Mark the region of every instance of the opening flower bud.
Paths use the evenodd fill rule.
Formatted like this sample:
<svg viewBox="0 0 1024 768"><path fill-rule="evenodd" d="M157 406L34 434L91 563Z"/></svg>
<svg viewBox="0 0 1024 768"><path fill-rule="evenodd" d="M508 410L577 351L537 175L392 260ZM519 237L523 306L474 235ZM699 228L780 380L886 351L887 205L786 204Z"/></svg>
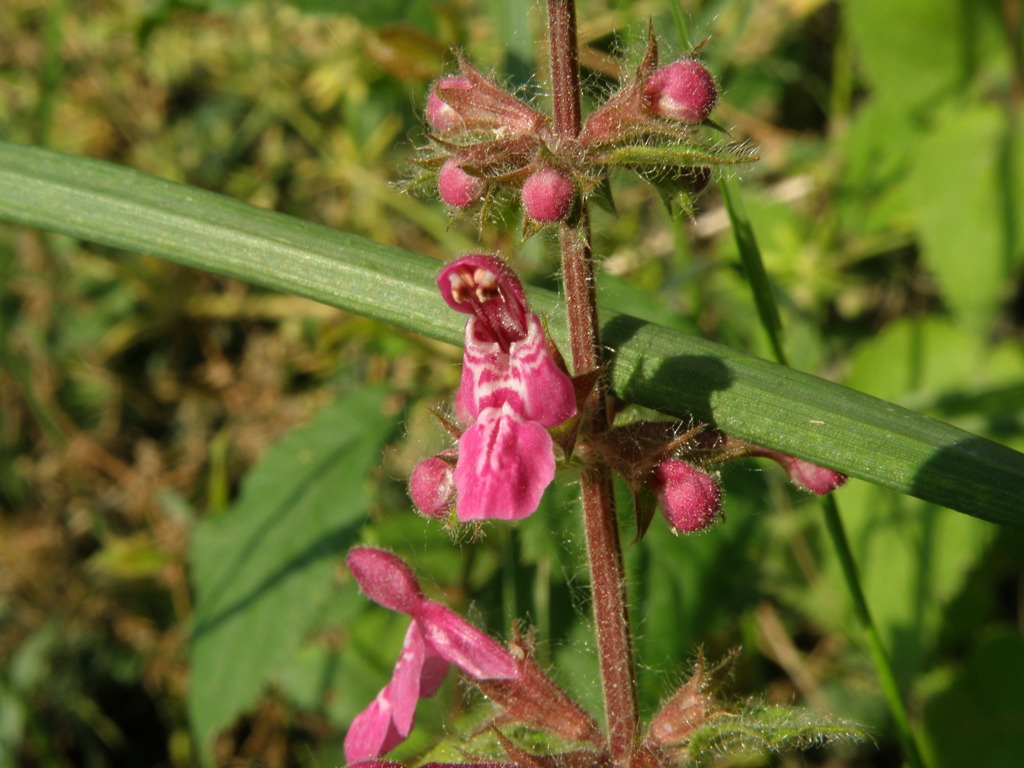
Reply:
<svg viewBox="0 0 1024 768"><path fill-rule="evenodd" d="M705 67L694 59L681 59L654 72L645 84L645 94L649 100L649 109L654 115L684 122L701 122L707 118L717 102L717 90L711 75Z"/></svg>
<svg viewBox="0 0 1024 768"><path fill-rule="evenodd" d="M426 119L438 135L452 138L481 132L499 131L503 135L509 134L523 136L535 133L545 121L544 116L534 110L478 71L464 59L460 59L461 74L443 77L434 84L428 97L426 108Z"/></svg>
<svg viewBox="0 0 1024 768"><path fill-rule="evenodd" d="M419 462L412 471L409 482L409 495L417 511L428 518L445 519L456 500L456 491L454 481L454 466L438 454Z"/></svg>
<svg viewBox="0 0 1024 768"><path fill-rule="evenodd" d="M461 126L463 121L458 112L438 95L438 90L468 90L472 88L472 84L466 77L458 76L446 76L439 80L429 93L426 106L426 117L431 126L440 134L447 133Z"/></svg>
<svg viewBox="0 0 1024 768"><path fill-rule="evenodd" d="M717 522L720 516L721 500L721 489L710 475L679 459L670 458L660 463L655 469L651 478L651 486L657 495L660 508L674 532L693 533L704 531Z"/></svg>
<svg viewBox="0 0 1024 768"><path fill-rule="evenodd" d="M537 222L548 223L559 221L565 218L571 207L574 191L572 181L560 171L552 167L543 167L527 178L522 188L522 200L527 214Z"/></svg>
<svg viewBox="0 0 1024 768"><path fill-rule="evenodd" d="M455 159L449 159L442 167L438 177L438 189L442 200L448 205L459 208L465 208L479 201L483 195L486 185L484 181L465 172Z"/></svg>

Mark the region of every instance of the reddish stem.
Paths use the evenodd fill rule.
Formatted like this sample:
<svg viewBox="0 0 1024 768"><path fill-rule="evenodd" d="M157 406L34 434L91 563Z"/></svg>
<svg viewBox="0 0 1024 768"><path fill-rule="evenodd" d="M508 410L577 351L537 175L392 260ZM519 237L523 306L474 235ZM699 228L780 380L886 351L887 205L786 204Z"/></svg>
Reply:
<svg viewBox="0 0 1024 768"><path fill-rule="evenodd" d="M638 734L638 721L634 664L626 598L624 569L610 469L601 463L588 466L581 475L581 492L591 578L593 604L611 756L618 766L627 766ZM560 243L574 373L579 374L599 369L602 360L588 214L585 205L578 218L560 225ZM548 17L555 132L560 142L575 142L581 130L581 115L575 7L573 0L548 0ZM589 434L599 434L609 427L605 404L606 384L600 380L585 405Z"/></svg>

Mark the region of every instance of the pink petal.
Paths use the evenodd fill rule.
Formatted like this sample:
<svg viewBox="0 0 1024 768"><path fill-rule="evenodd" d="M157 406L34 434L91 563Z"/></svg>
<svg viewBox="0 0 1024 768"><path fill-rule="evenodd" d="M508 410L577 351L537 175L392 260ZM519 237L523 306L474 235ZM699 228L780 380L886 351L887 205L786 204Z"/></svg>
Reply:
<svg viewBox="0 0 1024 768"><path fill-rule="evenodd" d="M479 342L475 333L476 318L470 318L467 322L464 338L464 350L463 365L459 388L455 397L456 416L462 424L471 425L483 409L480 403L481 398L488 398L493 389L494 382L499 381L506 375L510 361L509 355L502 352L497 342Z"/></svg>
<svg viewBox="0 0 1024 768"><path fill-rule="evenodd" d="M575 395L571 379L556 363L549 350L541 322L537 316L531 313L528 317L528 333L526 338L512 345L510 353L511 360L510 379L522 385L521 396L525 408L524 413L526 418L548 427L556 426L576 414Z"/></svg>
<svg viewBox="0 0 1024 768"><path fill-rule="evenodd" d="M420 697L421 680L426 654L426 644L420 627L414 618L407 631L401 652L396 664L390 681L385 689L385 695L391 705L393 721L399 734L404 738L408 735L412 727L416 706Z"/></svg>
<svg viewBox="0 0 1024 768"><path fill-rule="evenodd" d="M835 490L844 484L847 478L844 474L783 453L752 444L746 444L745 455L768 458L778 463L786 472L793 484L802 489L818 495L825 495Z"/></svg>
<svg viewBox="0 0 1024 768"><path fill-rule="evenodd" d="M435 694L442 684L450 666L449 661L439 654L429 643L425 642L424 660L420 675L420 681L419 698L430 698Z"/></svg>
<svg viewBox="0 0 1024 768"><path fill-rule="evenodd" d="M428 121L434 129L443 134L460 126L463 122L459 114L438 95L438 91L443 92L447 90L465 90L473 87L470 81L466 78L458 76L448 76L440 79L430 91L426 106L426 116Z"/></svg>
<svg viewBox="0 0 1024 768"><path fill-rule="evenodd" d="M424 599L416 579L410 568L399 557L384 551L367 547L355 547L348 552L346 564L364 592L370 599L387 608L402 613L411 614L418 602Z"/></svg>
<svg viewBox="0 0 1024 768"><path fill-rule="evenodd" d="M378 694L370 705L354 719L346 735L344 746L346 762L351 764L357 761L368 760L379 757L404 740L405 736L399 734L393 722L390 703L386 699L387 687Z"/></svg>
<svg viewBox="0 0 1024 768"><path fill-rule="evenodd" d="M459 520L494 519L514 520L528 516L536 510L544 490L554 477L555 463L551 437L539 423L523 420L507 402L501 409L489 408L482 412L478 421L463 434L459 441L459 455L455 471L455 482L458 494L456 512Z"/></svg>
<svg viewBox="0 0 1024 768"><path fill-rule="evenodd" d="M512 679L518 674L515 662L510 653L496 641L464 620L444 605L431 601L425 601L418 607L414 621L421 627L426 643L438 656L455 665L473 679Z"/></svg>
<svg viewBox="0 0 1024 768"><path fill-rule="evenodd" d="M575 395L571 379L557 364L549 351L541 320L531 312L527 317L527 336L512 344L508 354L503 353L497 343L480 341L475 331L477 320L473 317L467 322L462 377L455 401L457 417L464 423L470 423L486 408L499 408L507 402L526 420L536 421L545 426L557 426L576 413Z"/></svg>
<svg viewBox="0 0 1024 768"><path fill-rule="evenodd" d="M437 285L444 299L453 310L474 315L473 296L461 297L455 289L461 283L460 274L466 270L474 271L481 270L492 273L495 277L501 300L508 304L510 313L521 316L526 310L525 296L519 279L508 265L498 257L488 254L469 254L458 258L446 265L437 278Z"/></svg>
<svg viewBox="0 0 1024 768"><path fill-rule="evenodd" d="M416 707L420 698L432 696L440 686L450 665L425 638L420 624L414 619L408 628L400 655L397 661L390 681L367 708L354 719L346 736L345 745L346 761L351 762L379 757L407 738L412 729ZM431 601L423 600L422 605Z"/></svg>
<svg viewBox="0 0 1024 768"><path fill-rule="evenodd" d="M446 204L458 208L464 208L474 204L481 199L486 189L486 182L482 179L471 175L462 168L456 158L450 158L442 167L438 177L438 190L441 198Z"/></svg>

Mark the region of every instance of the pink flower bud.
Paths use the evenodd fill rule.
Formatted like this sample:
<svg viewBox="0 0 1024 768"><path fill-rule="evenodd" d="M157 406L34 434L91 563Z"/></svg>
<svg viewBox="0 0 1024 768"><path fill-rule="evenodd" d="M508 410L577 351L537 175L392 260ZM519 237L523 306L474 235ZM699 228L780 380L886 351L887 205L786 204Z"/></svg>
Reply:
<svg viewBox="0 0 1024 768"><path fill-rule="evenodd" d="M662 462L655 468L651 480L651 486L657 495L660 508L674 532L693 533L704 531L720 519L721 492L715 480L708 474L679 459L670 458Z"/></svg>
<svg viewBox="0 0 1024 768"><path fill-rule="evenodd" d="M463 58L460 62L461 74L443 77L432 87L426 106L426 118L438 134L448 137L483 131L496 131L521 136L535 133L546 119L542 115L483 75Z"/></svg>
<svg viewBox="0 0 1024 768"><path fill-rule="evenodd" d="M485 183L482 179L472 176L464 171L454 158L446 161L441 170L438 177L438 187L441 198L446 204L458 208L465 208L479 201L485 189Z"/></svg>
<svg viewBox="0 0 1024 768"><path fill-rule="evenodd" d="M569 212L574 192L572 181L561 172L552 167L544 167L532 174L525 182L522 188L522 199L527 214L537 222L548 223L562 220Z"/></svg>
<svg viewBox="0 0 1024 768"><path fill-rule="evenodd" d="M429 123L438 133L443 134L459 127L463 122L458 112L438 95L438 91L453 90L468 90L472 88L472 84L466 77L458 76L446 76L439 80L429 93L426 108L426 116Z"/></svg>
<svg viewBox="0 0 1024 768"><path fill-rule="evenodd" d="M645 85L645 94L650 100L649 110L655 115L685 122L701 122L707 118L717 102L717 90L712 77L706 68L695 59L681 59L654 72Z"/></svg>
<svg viewBox="0 0 1024 768"><path fill-rule="evenodd" d="M846 482L847 478L844 474L794 457L779 454L775 456L768 456L778 462L786 472L792 483L803 490L819 495L825 495L835 490Z"/></svg>
<svg viewBox="0 0 1024 768"><path fill-rule="evenodd" d="M433 456L418 463L411 473L409 484L409 495L416 509L424 516L437 519L445 519L455 502L456 492L454 481L454 467L441 456Z"/></svg>

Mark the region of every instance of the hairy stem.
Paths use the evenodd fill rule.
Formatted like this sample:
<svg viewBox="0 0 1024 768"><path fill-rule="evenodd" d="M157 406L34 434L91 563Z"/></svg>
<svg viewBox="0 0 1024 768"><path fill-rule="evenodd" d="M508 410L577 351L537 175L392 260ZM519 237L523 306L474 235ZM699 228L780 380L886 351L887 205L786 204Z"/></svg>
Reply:
<svg viewBox="0 0 1024 768"><path fill-rule="evenodd" d="M638 722L634 665L625 589L624 569L610 469L601 463L587 467L580 478L597 640L600 659L610 753L619 766L627 765L637 736ZM602 364L589 220L585 205L576 217L562 224L559 232L573 366L575 374L596 370ZM559 142L575 142L581 129L581 116L575 8L573 0L547 0L555 133ZM605 404L606 385L599 380L586 404L589 434L599 434L610 426Z"/></svg>

